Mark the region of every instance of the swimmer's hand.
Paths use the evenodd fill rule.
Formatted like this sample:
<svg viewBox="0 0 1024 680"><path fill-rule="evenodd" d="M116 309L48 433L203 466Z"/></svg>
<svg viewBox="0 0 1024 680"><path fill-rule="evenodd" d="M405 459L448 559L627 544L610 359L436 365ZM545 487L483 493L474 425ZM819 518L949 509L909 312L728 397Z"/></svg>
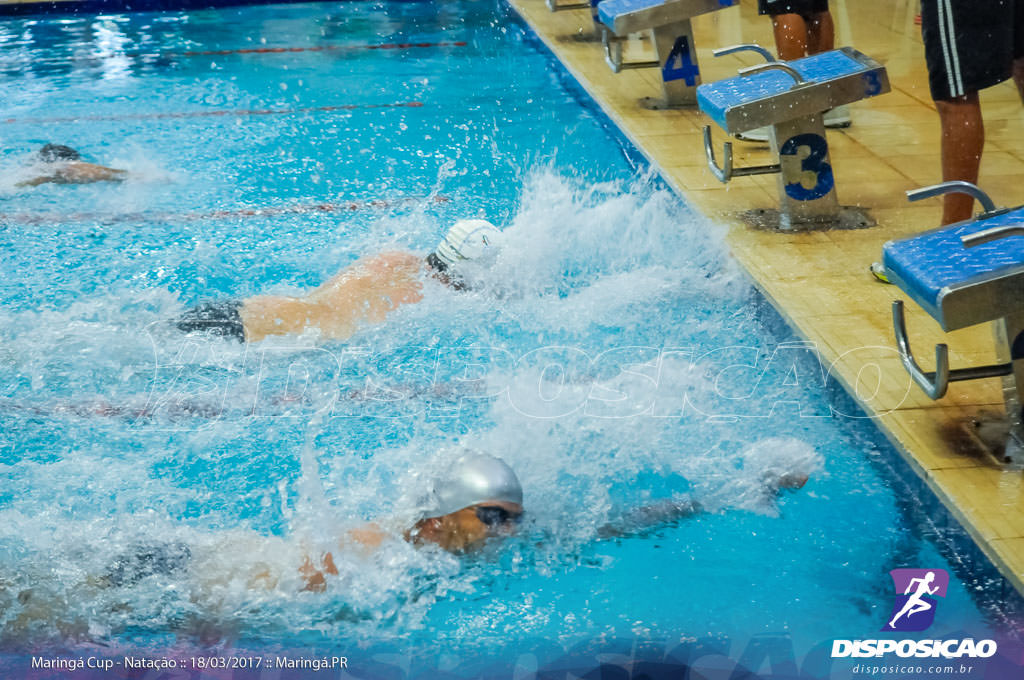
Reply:
<svg viewBox="0 0 1024 680"><path fill-rule="evenodd" d="M369 523L364 526L349 530L339 539L339 548L347 553L352 551L364 555L371 554L380 548L388 534L376 524ZM331 552L326 552L321 555L317 565L307 554L299 568L299 572L305 582L302 591L323 592L326 588L327 583L325 574L335 576L339 574Z"/></svg>
<svg viewBox="0 0 1024 680"><path fill-rule="evenodd" d="M337 575L338 571L334 563L332 554L328 552L323 554L320 559L320 569L315 566L311 558L307 555L299 569L299 573L303 577L305 584L302 590L313 592L324 592L326 589L326 578L324 574Z"/></svg>
<svg viewBox="0 0 1024 680"><path fill-rule="evenodd" d="M630 510L617 519L599 528L597 532L599 538L614 538L641 534L676 522L681 519L700 513L702 509L699 503L687 497L676 497Z"/></svg>

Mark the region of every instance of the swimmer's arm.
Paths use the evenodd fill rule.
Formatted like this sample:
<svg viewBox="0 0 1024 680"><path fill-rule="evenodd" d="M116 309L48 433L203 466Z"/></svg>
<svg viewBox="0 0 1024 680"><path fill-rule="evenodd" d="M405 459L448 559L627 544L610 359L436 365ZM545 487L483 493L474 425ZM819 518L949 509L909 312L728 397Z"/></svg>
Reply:
<svg viewBox="0 0 1024 680"><path fill-rule="evenodd" d="M68 184L79 184L106 181L119 182L124 180L127 175L126 171L88 163L73 163L56 171L52 174L39 176L29 180L19 182L15 185L19 187L36 186L47 183Z"/></svg>
<svg viewBox="0 0 1024 680"><path fill-rule="evenodd" d="M14 186L21 187L36 186L47 183L54 182L56 177L52 176L40 176L29 180L19 182Z"/></svg>
<svg viewBox="0 0 1024 680"><path fill-rule="evenodd" d="M55 173L53 181L59 183L87 183L107 181L116 182L123 181L127 175L126 171L90 163L74 162L60 169Z"/></svg>
<svg viewBox="0 0 1024 680"><path fill-rule="evenodd" d="M680 496L630 510L615 520L599 528L598 533L599 538L612 538L636 535L674 523L680 520L703 512L703 508L698 502L686 497ZM765 485L777 492L782 489L801 489L808 480L807 474L797 473L774 474L764 480Z"/></svg>
<svg viewBox="0 0 1024 680"><path fill-rule="evenodd" d="M636 508L625 513L620 517L598 529L598 538L611 538L624 537L639 534L662 526L669 525L679 520L703 512L700 504L688 498L680 497L663 500L653 504Z"/></svg>
<svg viewBox="0 0 1024 680"><path fill-rule="evenodd" d="M339 541L339 548L346 551L354 548L364 554L378 550L388 534L373 522L364 526L347 531ZM338 571L331 552L325 552L320 559L319 569L307 554L298 570L305 582L304 591L323 592L326 588L326 575L337 575Z"/></svg>

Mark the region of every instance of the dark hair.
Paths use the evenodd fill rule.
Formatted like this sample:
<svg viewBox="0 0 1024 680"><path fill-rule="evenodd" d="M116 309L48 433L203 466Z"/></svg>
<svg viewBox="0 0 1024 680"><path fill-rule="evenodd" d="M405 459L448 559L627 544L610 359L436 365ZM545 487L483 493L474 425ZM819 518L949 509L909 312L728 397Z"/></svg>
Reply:
<svg viewBox="0 0 1024 680"><path fill-rule="evenodd" d="M37 152L41 160L48 163L63 161L76 161L80 160L81 156L79 152L72 148L64 145L54 144L46 144Z"/></svg>
<svg viewBox="0 0 1024 680"><path fill-rule="evenodd" d="M426 261L429 267L439 273L446 274L448 269L447 264L441 260L435 252L431 252L426 258Z"/></svg>
<svg viewBox="0 0 1024 680"><path fill-rule="evenodd" d="M452 272L447 264L439 258L437 254L433 252L426 257L426 263L434 272L434 277L446 285L457 291L467 290L467 286L463 278Z"/></svg>

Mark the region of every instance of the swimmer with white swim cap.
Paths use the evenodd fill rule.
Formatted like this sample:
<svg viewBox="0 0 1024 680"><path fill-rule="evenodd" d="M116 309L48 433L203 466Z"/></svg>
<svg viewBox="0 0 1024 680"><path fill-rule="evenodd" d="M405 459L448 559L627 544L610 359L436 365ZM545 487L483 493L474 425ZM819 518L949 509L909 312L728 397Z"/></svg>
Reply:
<svg viewBox="0 0 1024 680"><path fill-rule="evenodd" d="M460 276L451 277L460 262L480 259L490 249L495 249L502 236L501 231L488 221L481 219L472 219L456 221L434 252L427 256L426 262L439 276L444 277L457 289L465 288Z"/></svg>
<svg viewBox="0 0 1024 680"><path fill-rule="evenodd" d="M382 323L395 308L421 301L424 279L432 278L456 290L465 290L466 284L458 270L462 263L480 258L500 247L502 231L484 219L456 221L434 251L426 257L406 252L387 252L362 258L302 297L263 295L243 299L202 304L190 310L174 323L177 329L187 333L201 332L247 342L255 342L270 336L298 334L315 327L324 339L345 340L363 326Z"/></svg>

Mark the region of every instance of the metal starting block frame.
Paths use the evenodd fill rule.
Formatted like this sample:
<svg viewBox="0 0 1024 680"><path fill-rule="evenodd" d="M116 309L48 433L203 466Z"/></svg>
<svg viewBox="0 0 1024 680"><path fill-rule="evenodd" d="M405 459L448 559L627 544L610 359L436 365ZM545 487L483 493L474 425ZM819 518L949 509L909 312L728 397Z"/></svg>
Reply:
<svg viewBox="0 0 1024 680"><path fill-rule="evenodd" d="M572 2L560 3L559 0L546 0L546 4L551 12L556 12L570 10L578 10L589 9L595 25L599 25L598 12L597 6L603 0L591 0L580 2Z"/></svg>
<svg viewBox="0 0 1024 680"><path fill-rule="evenodd" d="M771 127L770 146L779 159L777 164L739 168L733 166L732 143L724 143L722 167L717 164L709 126L704 126L704 147L709 168L719 181L726 183L734 177L758 174L778 174L780 210L769 226L784 230L827 228L858 228L875 224L863 212L839 206L822 115L832 108L889 92L890 86L885 67L859 51L846 47L788 62L776 60L768 50L757 45L745 44L714 50L713 55L720 56L741 51L753 51L762 56L766 63L740 69L739 76L700 86L697 91L699 108L728 133L733 135L766 126Z"/></svg>
<svg viewBox="0 0 1024 680"><path fill-rule="evenodd" d="M903 290L935 319L946 332L993 321L998 364L950 370L946 343L935 346L936 370L928 373L918 365L911 350L905 323L902 300L895 300L892 309L895 335L903 365L920 388L935 401L945 395L950 382L997 377L1002 378L1007 420L986 436L983 423L974 423L973 436L1001 463L1024 468L1024 269L1024 206L1012 209L996 208L990 198L975 185L965 182L948 182L906 193L912 201L951 192L968 193L982 204L984 212L973 219L926 232L915 237L887 242L883 248L883 261L889 280Z"/></svg>
<svg viewBox="0 0 1024 680"><path fill-rule="evenodd" d="M692 17L733 6L738 0L601 0L597 6L597 18L602 28L602 39L606 60L613 72L618 73L625 69L648 68L661 68L663 94L660 98L645 97L640 100L641 106L651 109L679 108L694 105L697 100L696 90L701 81L691 22ZM651 30L656 59L652 61L623 62L622 44L632 34Z"/></svg>

